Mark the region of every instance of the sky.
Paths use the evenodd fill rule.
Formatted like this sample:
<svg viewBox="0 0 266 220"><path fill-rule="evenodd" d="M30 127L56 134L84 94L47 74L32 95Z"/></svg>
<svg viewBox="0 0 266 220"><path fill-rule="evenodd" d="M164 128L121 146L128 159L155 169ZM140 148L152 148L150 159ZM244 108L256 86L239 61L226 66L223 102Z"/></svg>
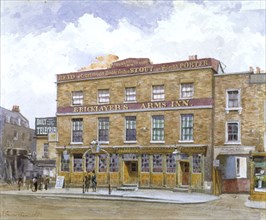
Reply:
<svg viewBox="0 0 266 220"><path fill-rule="evenodd" d="M13 105L19 105L21 113L29 120L31 129L35 127L35 117L56 117L56 74L72 72L96 62L96 57L111 54L117 55L120 60L128 58L149 58L154 63L174 62L188 59L188 56L197 54L198 58L205 58L209 57L217 59L223 63L226 73L248 71L250 66L254 68L259 67L264 71L266 67L266 4L264 0L221 1L215 0L210 1L200 0L150 0L78 0L1 0L1 93L0 106L11 110Z"/></svg>

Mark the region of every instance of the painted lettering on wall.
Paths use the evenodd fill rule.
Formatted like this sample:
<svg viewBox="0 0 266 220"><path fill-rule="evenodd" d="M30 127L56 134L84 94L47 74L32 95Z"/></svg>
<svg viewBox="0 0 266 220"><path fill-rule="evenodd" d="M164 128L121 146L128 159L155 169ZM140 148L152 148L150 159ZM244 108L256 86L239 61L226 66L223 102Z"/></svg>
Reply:
<svg viewBox="0 0 266 220"><path fill-rule="evenodd" d="M56 132L56 128L57 124L56 121L56 117L51 117L47 118L36 118L35 121L35 132L36 136L44 136L49 134L50 133L54 133Z"/></svg>
<svg viewBox="0 0 266 220"><path fill-rule="evenodd" d="M120 76L130 74L140 74L147 73L162 72L179 70L188 69L193 69L205 67L211 67L212 65L212 60L208 58L209 59L194 60L177 62L160 64L145 64L142 66L137 66L133 67L129 65L125 67L115 68L111 68L103 70L94 70L79 72L62 74L58 74L57 77L57 82L62 82L79 80L83 80L97 78L111 77L116 76Z"/></svg>

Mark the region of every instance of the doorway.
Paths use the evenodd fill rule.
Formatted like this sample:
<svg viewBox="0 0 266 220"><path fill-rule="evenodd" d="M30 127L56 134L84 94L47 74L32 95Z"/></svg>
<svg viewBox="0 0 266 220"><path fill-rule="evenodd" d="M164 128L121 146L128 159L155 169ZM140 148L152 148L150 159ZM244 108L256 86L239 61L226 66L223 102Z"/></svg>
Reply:
<svg viewBox="0 0 266 220"><path fill-rule="evenodd" d="M123 180L124 184L137 184L138 182L138 162L136 161L124 161L124 176Z"/></svg>
<svg viewBox="0 0 266 220"><path fill-rule="evenodd" d="M188 186L189 184L189 162L185 161L181 161L180 163L181 173L181 185L184 186Z"/></svg>

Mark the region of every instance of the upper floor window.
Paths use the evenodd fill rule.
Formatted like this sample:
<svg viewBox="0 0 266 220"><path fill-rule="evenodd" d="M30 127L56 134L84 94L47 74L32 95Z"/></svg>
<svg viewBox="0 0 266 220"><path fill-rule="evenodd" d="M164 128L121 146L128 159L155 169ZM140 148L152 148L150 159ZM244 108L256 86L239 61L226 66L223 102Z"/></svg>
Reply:
<svg viewBox="0 0 266 220"><path fill-rule="evenodd" d="M44 143L43 148L43 158L48 158L49 156L49 144L48 143Z"/></svg>
<svg viewBox="0 0 266 220"><path fill-rule="evenodd" d="M240 142L240 135L239 122L227 122L226 131L226 143L239 144Z"/></svg>
<svg viewBox="0 0 266 220"><path fill-rule="evenodd" d="M185 98L184 99L188 98L192 98L194 94L194 84L192 83L183 83L185 84L181 84L181 98Z"/></svg>
<svg viewBox="0 0 266 220"><path fill-rule="evenodd" d="M132 102L136 101L136 88L134 87L128 87L130 88L126 88L125 91L125 101L128 102Z"/></svg>
<svg viewBox="0 0 266 220"><path fill-rule="evenodd" d="M242 110L241 106L240 91L241 90L234 89L232 90L227 90L226 93L226 110L227 114L230 110L238 110L240 114Z"/></svg>
<svg viewBox="0 0 266 220"><path fill-rule="evenodd" d="M134 116L128 116L124 119L126 119L126 141L136 141L136 117Z"/></svg>
<svg viewBox="0 0 266 220"><path fill-rule="evenodd" d="M160 115L161 116L153 116L152 119L152 141L164 141L164 116Z"/></svg>
<svg viewBox="0 0 266 220"><path fill-rule="evenodd" d="M73 91L72 94L72 105L83 105L83 92L81 91Z"/></svg>
<svg viewBox="0 0 266 220"><path fill-rule="evenodd" d="M73 119L72 122L72 142L83 142L83 119Z"/></svg>
<svg viewBox="0 0 266 220"><path fill-rule="evenodd" d="M153 86L152 89L152 100L156 101L157 100L164 100L165 98L165 96L164 85L156 85L158 86Z"/></svg>
<svg viewBox="0 0 266 220"><path fill-rule="evenodd" d="M17 140L18 140L18 131L14 131L14 138L12 139Z"/></svg>
<svg viewBox="0 0 266 220"><path fill-rule="evenodd" d="M110 96L109 91L108 89L104 89L102 90L98 90L98 103L100 104L109 103L110 101Z"/></svg>
<svg viewBox="0 0 266 220"><path fill-rule="evenodd" d="M105 117L106 118L99 118L98 121L98 140L101 142L108 142L109 140L109 118Z"/></svg>
<svg viewBox="0 0 266 220"><path fill-rule="evenodd" d="M192 114L189 114L185 115L181 115L181 141L193 141L193 116Z"/></svg>

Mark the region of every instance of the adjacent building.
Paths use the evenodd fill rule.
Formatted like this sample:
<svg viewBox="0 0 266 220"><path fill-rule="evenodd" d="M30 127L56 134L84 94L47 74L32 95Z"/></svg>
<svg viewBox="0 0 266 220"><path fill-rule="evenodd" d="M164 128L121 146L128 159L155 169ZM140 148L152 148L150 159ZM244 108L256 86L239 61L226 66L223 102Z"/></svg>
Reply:
<svg viewBox="0 0 266 220"><path fill-rule="evenodd" d="M33 167L35 147L34 130L29 127L29 121L20 113L19 106L13 106L12 110L10 110L0 107L0 129L1 133L0 138L0 178L9 181L14 181L20 176L25 177L29 177L33 174L34 166Z"/></svg>
<svg viewBox="0 0 266 220"><path fill-rule="evenodd" d="M214 162L216 162L213 179L215 184L216 190L220 193L227 193L250 192L250 180L253 174L250 170L252 159L251 154L258 152L265 153L266 149L265 133L266 123L266 72L262 73L258 67L254 73L252 68L247 72L223 74L218 74L214 75L214 101L215 99L213 124L214 130ZM266 174L266 163L263 169ZM266 177L265 179L265 188L266 186Z"/></svg>

